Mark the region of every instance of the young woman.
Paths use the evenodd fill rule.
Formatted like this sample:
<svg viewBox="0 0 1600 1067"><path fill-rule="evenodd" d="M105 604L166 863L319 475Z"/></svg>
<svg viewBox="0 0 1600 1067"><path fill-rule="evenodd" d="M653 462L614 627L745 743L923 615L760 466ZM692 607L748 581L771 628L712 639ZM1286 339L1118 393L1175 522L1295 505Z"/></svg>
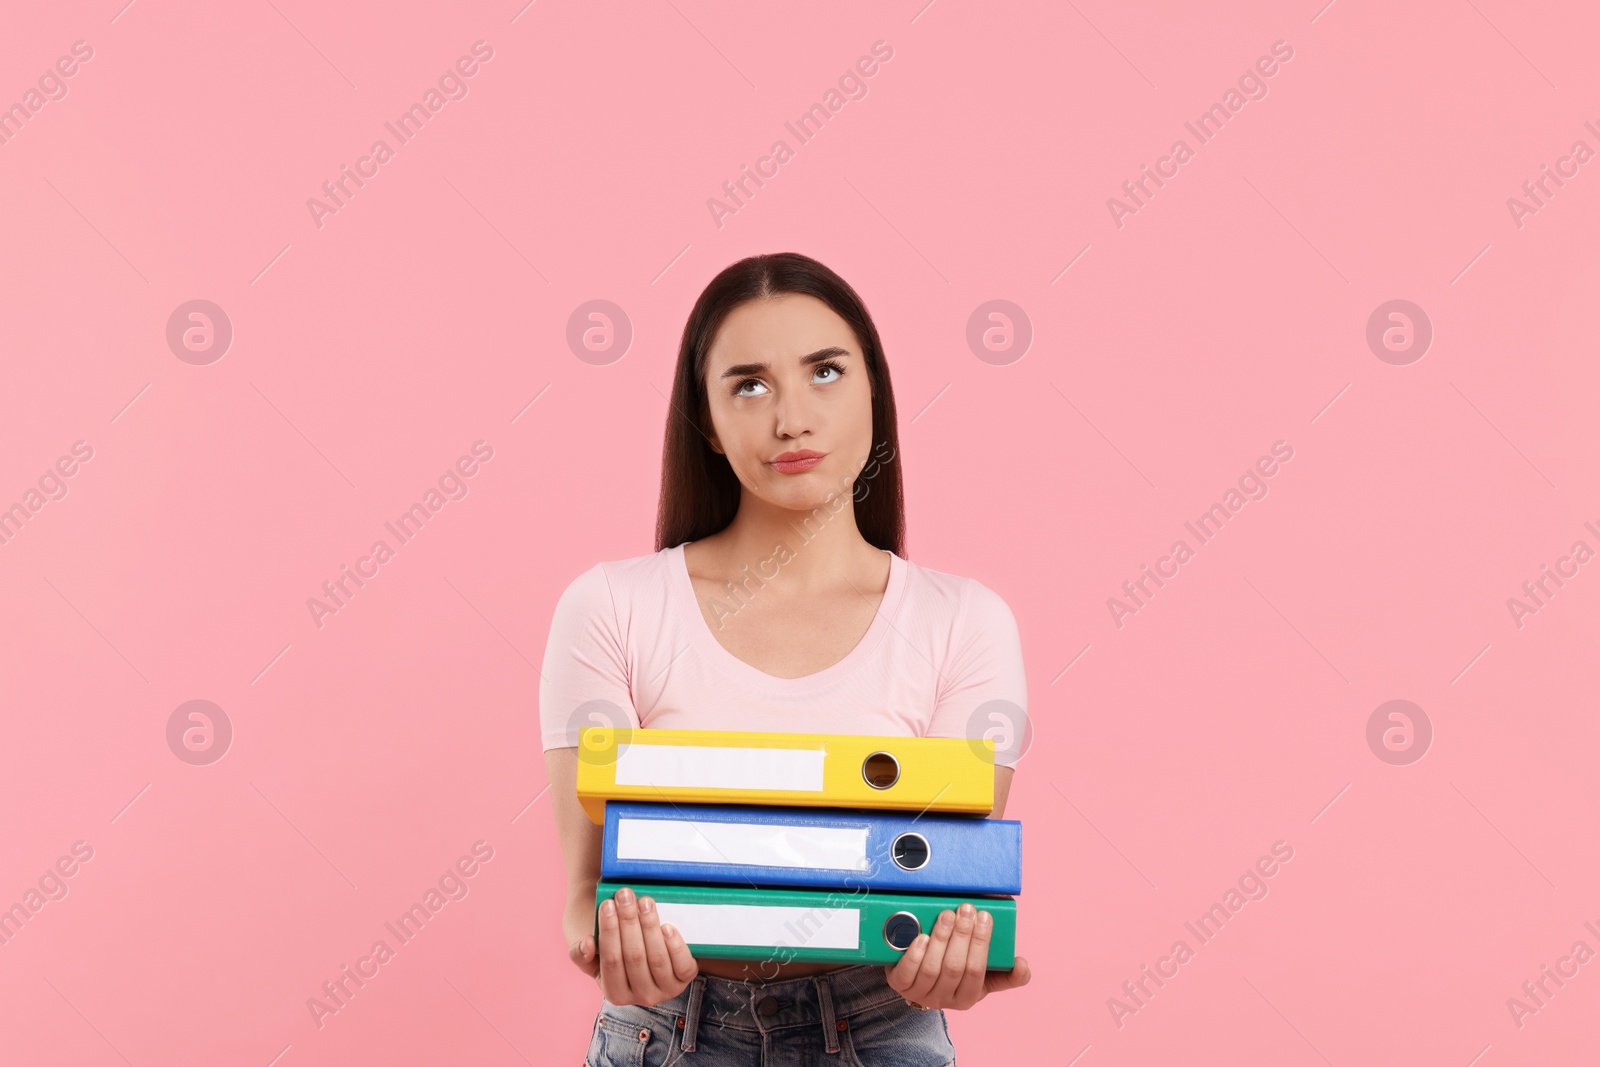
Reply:
<svg viewBox="0 0 1600 1067"><path fill-rule="evenodd" d="M703 1066L820 1063L944 1067L955 1059L942 1008L969 1009L989 993L1026 985L1031 972L1021 956L1010 971L988 971L989 914L968 903L949 911L892 966L694 959L679 932L662 923L650 897L623 890L600 906L598 946L592 934L602 834L575 799L578 730L587 725L954 737L982 737L998 712L1011 736L1021 739L1026 691L1017 625L1005 601L978 581L920 567L904 557L903 501L893 392L877 329L854 289L825 266L799 254L772 254L738 261L715 277L695 303L682 335L666 431L655 554L597 564L572 581L556 604L540 684L541 738L569 886L563 927L571 961L603 991L586 1059L588 1067L686 1062ZM996 748L994 818L1003 817L1018 747Z"/></svg>

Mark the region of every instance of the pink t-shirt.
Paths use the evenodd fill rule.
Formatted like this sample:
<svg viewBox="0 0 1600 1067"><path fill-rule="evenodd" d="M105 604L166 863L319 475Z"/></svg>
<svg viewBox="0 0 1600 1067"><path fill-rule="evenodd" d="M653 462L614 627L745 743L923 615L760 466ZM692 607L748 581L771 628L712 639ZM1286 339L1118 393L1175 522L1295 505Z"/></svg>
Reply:
<svg viewBox="0 0 1600 1067"><path fill-rule="evenodd" d="M891 553L888 587L865 636L840 662L798 679L774 677L737 658L717 641L697 602L681 545L648 555L597 564L573 579L557 602L546 647L539 690L542 748L574 747L582 726L608 725L656 728L943 737L996 737L996 764L1011 766L1020 752L1026 685L1017 621L1003 598L976 580L925 568Z"/></svg>

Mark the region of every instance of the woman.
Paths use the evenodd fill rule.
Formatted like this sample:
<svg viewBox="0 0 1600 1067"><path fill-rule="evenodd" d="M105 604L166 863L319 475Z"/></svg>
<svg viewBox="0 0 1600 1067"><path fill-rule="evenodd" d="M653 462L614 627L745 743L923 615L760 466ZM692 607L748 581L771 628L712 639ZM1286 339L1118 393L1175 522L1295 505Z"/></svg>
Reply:
<svg viewBox="0 0 1600 1067"><path fill-rule="evenodd" d="M1031 972L1021 956L1011 971L986 971L990 915L965 902L889 966L694 959L679 932L661 923L651 898L624 889L600 906L598 947L592 934L602 834L578 806L575 789L578 732L584 725L959 737L983 736L999 710L1010 737L1021 739L1026 692L1016 622L1004 600L977 581L919 567L903 557L904 521L893 392L876 328L854 289L825 266L797 253L754 256L724 269L701 294L683 331L669 412L654 555L597 564L571 582L555 607L540 685L541 731L569 890L563 926L571 959L604 993L585 1062L591 1067L687 1062L715 1067L774 1063L949 1064L955 1060L942 1008L968 1009L989 993L1027 984ZM994 818L1002 818L1018 749L996 747Z"/></svg>

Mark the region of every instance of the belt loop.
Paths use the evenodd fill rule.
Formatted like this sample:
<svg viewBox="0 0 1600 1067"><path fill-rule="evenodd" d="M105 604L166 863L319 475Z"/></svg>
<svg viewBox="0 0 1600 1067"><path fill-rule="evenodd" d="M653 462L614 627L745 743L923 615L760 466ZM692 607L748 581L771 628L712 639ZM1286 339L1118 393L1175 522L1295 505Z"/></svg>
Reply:
<svg viewBox="0 0 1600 1067"><path fill-rule="evenodd" d="M815 975L813 980L817 988L820 1002L826 1053L837 1053L841 1047L838 1038L838 1027L835 1017L831 985L826 975Z"/></svg>
<svg viewBox="0 0 1600 1067"><path fill-rule="evenodd" d="M701 1018L706 977L698 974L690 986L690 992L680 1047L683 1052L695 1051L698 1026Z"/></svg>

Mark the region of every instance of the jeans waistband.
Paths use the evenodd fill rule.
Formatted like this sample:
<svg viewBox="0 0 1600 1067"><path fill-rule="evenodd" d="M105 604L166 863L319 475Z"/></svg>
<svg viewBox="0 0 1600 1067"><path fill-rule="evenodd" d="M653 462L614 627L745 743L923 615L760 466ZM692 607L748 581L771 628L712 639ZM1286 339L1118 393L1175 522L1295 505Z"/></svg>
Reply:
<svg viewBox="0 0 1600 1067"><path fill-rule="evenodd" d="M794 979L759 984L700 973L678 996L647 1008L652 1012L682 1018L682 1046L685 1051L693 1050L698 1030L705 1025L764 1032L799 1026L822 1026L827 1052L837 1051L839 1020L887 1005L904 1006L903 997L887 983L882 965L861 964Z"/></svg>

